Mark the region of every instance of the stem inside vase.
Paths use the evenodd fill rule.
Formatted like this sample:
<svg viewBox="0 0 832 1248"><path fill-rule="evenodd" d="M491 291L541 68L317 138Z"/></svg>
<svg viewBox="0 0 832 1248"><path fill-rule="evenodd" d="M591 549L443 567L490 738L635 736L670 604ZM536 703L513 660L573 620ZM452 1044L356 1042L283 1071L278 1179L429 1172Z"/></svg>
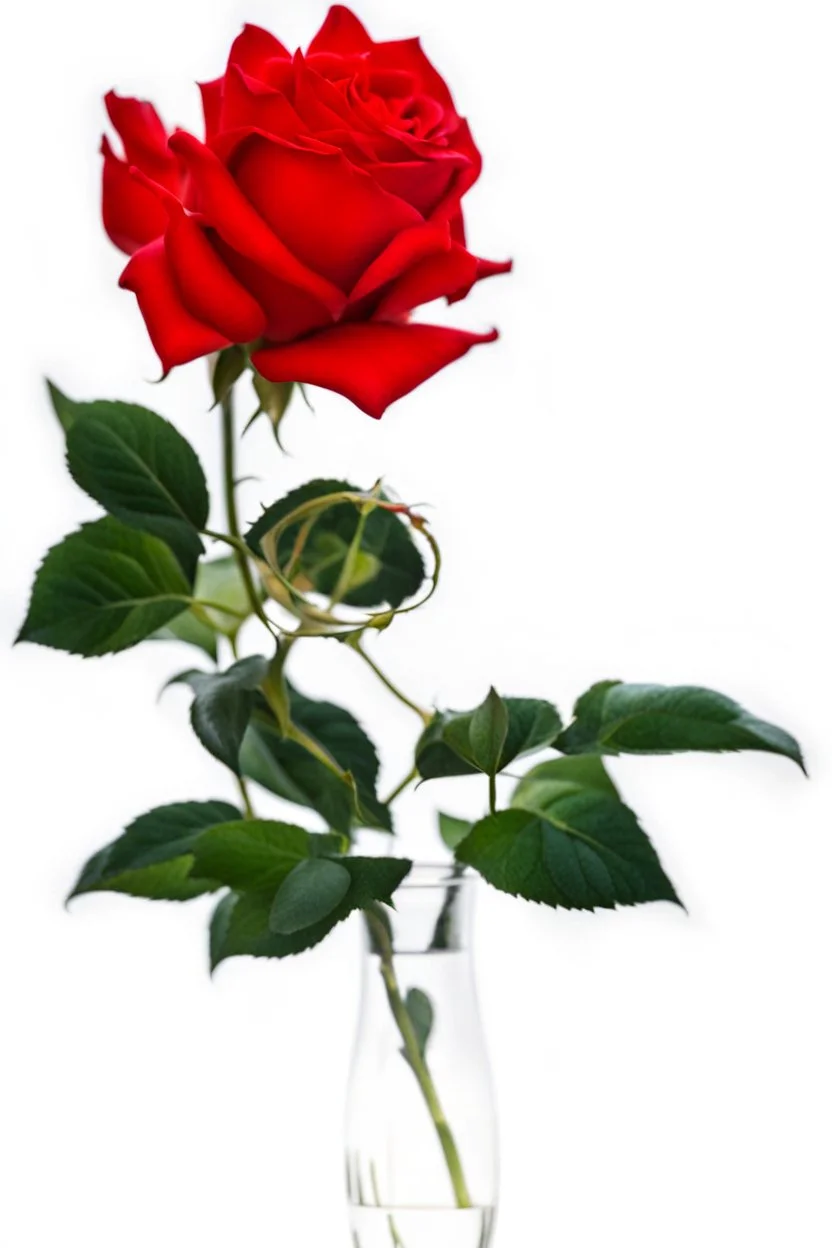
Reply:
<svg viewBox="0 0 832 1248"><path fill-rule="evenodd" d="M376 906L365 912L379 951L381 973L391 1011L404 1045L404 1052L416 1078L434 1125L445 1160L458 1209L472 1208L472 1202L454 1135L444 1113L436 1088L398 984L394 961L393 946L384 915Z"/></svg>

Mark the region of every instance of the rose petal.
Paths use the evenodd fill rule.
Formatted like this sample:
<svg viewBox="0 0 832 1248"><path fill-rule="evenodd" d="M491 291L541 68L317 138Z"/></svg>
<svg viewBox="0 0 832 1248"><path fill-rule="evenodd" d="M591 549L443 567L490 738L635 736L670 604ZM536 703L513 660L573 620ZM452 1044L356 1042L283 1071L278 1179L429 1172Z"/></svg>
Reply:
<svg viewBox="0 0 832 1248"><path fill-rule="evenodd" d="M457 302L465 298L475 283L490 277L508 273L513 269L513 260L502 262L492 261L480 258L475 258L476 266L476 272L472 281L462 283L458 289L447 296L449 304Z"/></svg>
<svg viewBox="0 0 832 1248"><path fill-rule="evenodd" d="M165 249L170 270L184 305L194 317L212 327L221 335L235 343L247 343L262 336L266 326L266 316L259 304L232 274L214 249L197 221L177 203L169 206L170 220L165 235Z"/></svg>
<svg viewBox="0 0 832 1248"><path fill-rule="evenodd" d="M102 214L105 230L113 243L124 252L131 254L163 233L167 219L164 209L155 195L131 177L128 164L117 157L105 135L102 139L101 152L104 158L102 177Z"/></svg>
<svg viewBox="0 0 832 1248"><path fill-rule="evenodd" d="M238 66L230 66L224 82L221 124L222 131L236 131L244 128L255 129L290 139L308 133L309 129L283 93L246 75ZM226 154L216 142L213 146L222 159Z"/></svg>
<svg viewBox="0 0 832 1248"><path fill-rule="evenodd" d="M375 316L380 319L395 319L421 305L441 297L463 297L457 293L463 289L468 292L477 279L477 258L455 243L446 251L426 258L401 275L385 295L376 310Z"/></svg>
<svg viewBox="0 0 832 1248"><path fill-rule="evenodd" d="M376 260L364 271L350 294L350 302L356 302L392 281L427 257L450 249L451 242L448 230L443 226L421 225L398 234Z"/></svg>
<svg viewBox="0 0 832 1248"><path fill-rule="evenodd" d="M173 190L179 187L181 179L178 163L174 155L168 148L168 133L154 106L149 102L129 97L121 97L111 90L105 97L105 103L110 120L121 138L127 164L138 167L155 181Z"/></svg>
<svg viewBox="0 0 832 1248"><path fill-rule="evenodd" d="M214 329L192 316L183 304L169 265L163 238L158 238L135 253L121 275L120 286L135 293L151 339L166 374L173 367L211 353L230 345L230 341Z"/></svg>
<svg viewBox="0 0 832 1248"><path fill-rule="evenodd" d="M219 78L208 82L198 84L201 95L205 125L206 139L210 140L219 130L224 86L224 79Z"/></svg>
<svg viewBox="0 0 832 1248"><path fill-rule="evenodd" d="M449 139L450 146L467 156L469 164L459 170L445 197L435 209L432 215L434 219L451 221L459 216L459 225L463 236L459 241L464 241L464 229L461 222L460 199L472 187L479 177L482 169L482 157L474 142L467 122L463 118L454 134Z"/></svg>
<svg viewBox="0 0 832 1248"><path fill-rule="evenodd" d="M450 153L433 160L411 160L395 162L374 162L366 165L367 172L386 190L411 204L426 218L430 217L448 194L458 173L467 165L467 158L457 153Z"/></svg>
<svg viewBox="0 0 832 1248"><path fill-rule="evenodd" d="M429 325L374 322L365 324L343 324L288 345L264 348L254 353L252 360L258 371L271 381L298 381L321 386L344 395L370 416L380 419L389 404L408 393L441 369L462 356L474 345L496 340L497 330L482 334Z"/></svg>
<svg viewBox="0 0 832 1248"><path fill-rule="evenodd" d="M320 29L309 45L308 55L319 53L334 52L342 54L362 53L370 50L373 46L373 42L364 27L351 11L342 5L334 5L330 9Z"/></svg>
<svg viewBox="0 0 832 1248"><path fill-rule="evenodd" d="M236 252L217 236L213 242L228 267L264 310L266 317L266 326L262 332L264 337L273 342L284 342L332 324L333 317L325 306L306 292L275 277L261 266Z"/></svg>
<svg viewBox="0 0 832 1248"><path fill-rule="evenodd" d="M372 45L372 50L368 60L371 69L384 69L407 70L415 76L421 85L423 92L439 102L446 108L455 112L454 102L446 83L425 53L418 38L412 38L403 40L390 41Z"/></svg>
<svg viewBox="0 0 832 1248"><path fill-rule="evenodd" d="M292 253L336 283L344 291L350 290L363 272L401 230L424 222L420 214L405 202L387 193L369 176L355 167L339 152L328 154L299 148L279 139L255 136L240 148L233 167L234 180L245 196Z"/></svg>
<svg viewBox="0 0 832 1248"><path fill-rule="evenodd" d="M284 59L291 60L291 54L271 33L262 28L252 24L246 24L233 43L229 55L227 68L237 67L253 78L267 81L271 61Z"/></svg>
<svg viewBox="0 0 832 1248"><path fill-rule="evenodd" d="M206 219L233 248L262 266L272 274L302 289L322 302L333 315L339 315L345 304L345 296L335 285L303 263L280 238L276 237L215 154L187 132L178 131L171 138L170 143L191 175L198 208Z"/></svg>

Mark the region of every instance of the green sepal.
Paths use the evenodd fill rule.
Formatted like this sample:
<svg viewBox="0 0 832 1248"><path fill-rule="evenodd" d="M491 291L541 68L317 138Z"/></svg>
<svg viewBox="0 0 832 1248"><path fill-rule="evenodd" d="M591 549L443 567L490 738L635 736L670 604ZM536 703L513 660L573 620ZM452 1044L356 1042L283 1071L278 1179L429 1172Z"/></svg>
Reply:
<svg viewBox="0 0 832 1248"><path fill-rule="evenodd" d="M417 594L425 576L424 563L407 526L397 515L377 506L363 518L364 527L349 586L342 599L346 605L369 608L388 605L397 609L405 599ZM360 522L359 509L352 501L333 505L320 512L312 525L289 579L300 592L312 590L325 595L333 594ZM287 569L291 563L303 521L289 524L275 541L271 537L278 523L306 502L343 492L362 493L356 487L342 480L315 480L293 491L267 509L246 535L246 541L254 553L272 566Z"/></svg>
<svg viewBox="0 0 832 1248"><path fill-rule="evenodd" d="M257 410L247 425L246 430L262 413L267 416L271 424L274 436L278 446L283 449L281 438L281 425L290 405L294 391L294 382L270 382L255 370L253 374L253 384L259 405Z"/></svg>
<svg viewBox="0 0 832 1248"><path fill-rule="evenodd" d="M209 673L192 669L174 677L167 684L186 683L195 694L191 709L191 723L197 737L208 752L231 769L236 775L240 776L240 750L254 707L256 691L268 673L269 661L261 656L249 656L236 662L224 672Z"/></svg>
<svg viewBox="0 0 832 1248"><path fill-rule="evenodd" d="M310 926L289 935L281 935L270 931L269 922L275 891L268 888L245 892L232 892L222 899L215 911L211 924L210 944L212 970L228 957L241 956L281 958L299 953L320 943L335 926L355 911L367 908L375 903L392 904L393 894L411 869L412 862L402 859L345 857L337 860L350 874L351 883L341 902L326 916Z"/></svg>
<svg viewBox="0 0 832 1248"><path fill-rule="evenodd" d="M214 358L211 373L212 390L214 398L214 406L221 404L230 394L234 386L248 366L248 356L246 350L241 346L236 344L220 350Z"/></svg>
<svg viewBox="0 0 832 1248"><path fill-rule="evenodd" d="M128 526L111 516L83 526L49 550L36 576L27 616L17 638L88 657L117 652L143 641L186 609L191 601L191 589L180 566L169 547L158 538Z"/></svg>
<svg viewBox="0 0 832 1248"><path fill-rule="evenodd" d="M242 817L236 806L219 800L177 803L155 808L134 820L118 838L92 856L85 865L68 899L90 892L111 891L150 899L183 901L218 889L222 886L218 881L193 874L194 859L191 851L196 838L209 827Z"/></svg>
<svg viewBox="0 0 832 1248"><path fill-rule="evenodd" d="M555 748L566 754L665 754L692 751L714 752L752 750L775 753L789 758L805 769L799 744L791 735L773 724L753 717L732 699L711 690L695 686L665 686L605 681L593 686L576 702L573 721L555 742Z"/></svg>
<svg viewBox="0 0 832 1248"><path fill-rule="evenodd" d="M204 473L193 448L170 422L144 407L112 400L73 404L73 418L67 430L67 462L74 481L111 514L124 523L162 539L175 552L190 582L203 549L199 533L208 521L209 499Z"/></svg>
<svg viewBox="0 0 832 1248"><path fill-rule="evenodd" d="M423 780L489 771L487 767L479 765L476 751L471 739L471 728L477 711L465 712L439 711L425 729L416 746L416 765ZM547 701L525 698L499 699L509 715L506 733L495 770L499 772L516 759L552 744L562 730L562 723L555 707Z"/></svg>

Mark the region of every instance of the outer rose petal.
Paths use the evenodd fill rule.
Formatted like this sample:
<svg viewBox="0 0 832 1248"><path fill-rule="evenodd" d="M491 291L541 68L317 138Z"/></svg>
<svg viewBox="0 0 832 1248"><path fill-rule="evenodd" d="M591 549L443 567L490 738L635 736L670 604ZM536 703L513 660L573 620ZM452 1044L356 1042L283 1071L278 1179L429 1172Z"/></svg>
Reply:
<svg viewBox="0 0 832 1248"><path fill-rule="evenodd" d="M476 257L476 274L471 282L462 284L459 289L448 295L448 303L454 303L465 298L475 283L490 277L510 273L513 267L513 260L501 262L492 261Z"/></svg>
<svg viewBox="0 0 832 1248"><path fill-rule="evenodd" d="M431 216L450 191L456 177L468 164L467 158L458 153L449 153L432 160L413 160L397 162L371 163L366 166L367 171L386 190L410 203L426 217Z"/></svg>
<svg viewBox="0 0 832 1248"><path fill-rule="evenodd" d="M269 32L262 28L252 24L246 24L232 45L228 61L228 67L237 66L251 77L265 81L267 77L270 61L282 59L291 59L289 51Z"/></svg>
<svg viewBox="0 0 832 1248"><path fill-rule="evenodd" d="M470 290L477 278L477 259L456 243L449 250L425 259L403 274L393 285L381 301L375 312L376 318L397 318L419 306L441 297L450 297L463 288Z"/></svg>
<svg viewBox="0 0 832 1248"><path fill-rule="evenodd" d="M219 78L208 82L198 84L201 95L206 135L206 140L210 140L219 130L223 93L223 79Z"/></svg>
<svg viewBox="0 0 832 1248"><path fill-rule="evenodd" d="M235 343L247 343L260 337L266 328L266 316L258 303L231 273L212 246L199 224L178 205L171 207L171 217L165 236L165 249L169 268L184 305L193 316Z"/></svg>
<svg viewBox="0 0 832 1248"><path fill-rule="evenodd" d="M339 315L346 302L344 294L331 282L304 264L270 229L215 154L185 131L178 131L171 137L170 145L179 154L193 180L193 189L199 210L210 224L230 246L260 265L275 276L297 286L322 302L333 315Z"/></svg>
<svg viewBox="0 0 832 1248"><path fill-rule="evenodd" d="M321 303L306 292L275 277L257 264L232 249L217 236L215 246L229 269L257 301L266 314L266 325L262 335L270 341L278 343L288 341L332 324L333 319L329 311Z"/></svg>
<svg viewBox="0 0 832 1248"><path fill-rule="evenodd" d="M239 189L294 255L324 275L348 292L362 273L400 231L423 223L422 215L403 201L387 193L368 175L351 165L340 152L326 153L301 149L280 140L257 136L248 141L235 159L233 175Z"/></svg>
<svg viewBox="0 0 832 1248"><path fill-rule="evenodd" d="M372 40L359 20L349 9L341 5L334 5L330 9L320 30L309 45L307 55L332 52L347 55L369 51L374 45Z"/></svg>
<svg viewBox="0 0 832 1248"><path fill-rule="evenodd" d="M102 182L102 214L105 230L114 244L129 255L163 233L167 218L158 198L148 189L136 182L129 172L129 166L115 155L108 140L104 136L101 149L104 160Z"/></svg>
<svg viewBox="0 0 832 1248"><path fill-rule="evenodd" d="M252 362L267 380L308 382L341 393L373 418L380 418L389 404L408 393L441 369L462 356L474 345L496 340L497 330L483 335L430 325L373 322L342 324L286 346L266 347L252 354Z"/></svg>
<svg viewBox="0 0 832 1248"><path fill-rule="evenodd" d="M155 181L171 190L177 190L182 180L177 160L168 147L168 133L153 105L149 102L127 97L121 97L111 90L105 97L107 112L122 141L127 163L138 167Z"/></svg>
<svg viewBox="0 0 832 1248"><path fill-rule="evenodd" d="M231 341L190 314L182 302L168 262L163 238L158 238L135 253L122 274L119 285L135 293L151 339L166 373L173 367L229 346Z"/></svg>
<svg viewBox="0 0 832 1248"><path fill-rule="evenodd" d="M425 224L402 232L395 237L384 251L362 274L350 295L351 302L357 301L372 293L395 279L428 256L447 251L452 243L446 227Z"/></svg>

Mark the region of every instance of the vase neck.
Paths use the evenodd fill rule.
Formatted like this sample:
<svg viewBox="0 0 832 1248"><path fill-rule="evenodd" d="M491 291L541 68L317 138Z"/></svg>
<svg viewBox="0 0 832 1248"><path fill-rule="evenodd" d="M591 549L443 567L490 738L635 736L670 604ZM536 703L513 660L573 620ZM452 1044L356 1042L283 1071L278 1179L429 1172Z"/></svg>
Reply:
<svg viewBox="0 0 832 1248"><path fill-rule="evenodd" d="M467 950L469 946L473 896L475 879L456 866L434 867L416 865L396 893L395 908L381 907L364 923L368 951L374 954L435 954Z"/></svg>

